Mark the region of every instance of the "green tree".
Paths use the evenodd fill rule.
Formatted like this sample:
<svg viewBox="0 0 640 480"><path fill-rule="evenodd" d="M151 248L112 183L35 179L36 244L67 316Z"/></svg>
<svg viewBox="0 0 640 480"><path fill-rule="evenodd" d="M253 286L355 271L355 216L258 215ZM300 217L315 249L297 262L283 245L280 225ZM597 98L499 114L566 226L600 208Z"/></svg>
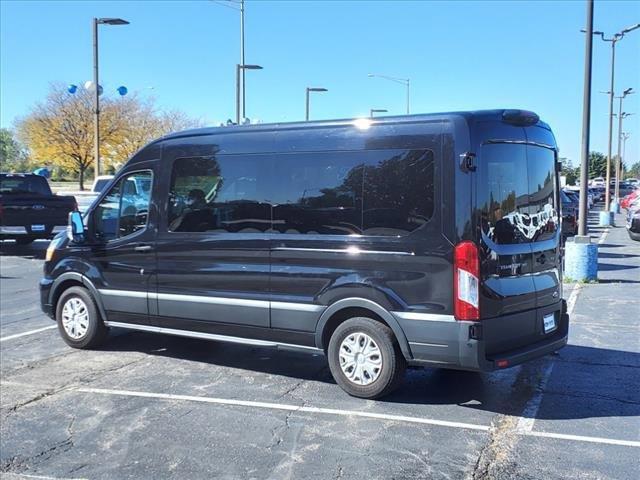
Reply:
<svg viewBox="0 0 640 480"><path fill-rule="evenodd" d="M95 164L94 153L94 97L88 90L80 89L74 94L69 94L62 83L53 83L47 96L43 101L37 103L25 117L21 119L17 126L18 137L27 145L33 159L50 164L63 171L73 173L79 179L80 189L84 189L85 176L91 173ZM100 120L100 141L101 158L105 172L113 172L123 164L132 154L151 140L176 129L183 129L197 124L178 111L165 112L157 110L152 99L144 100L133 94L124 98L109 97L105 94L101 99Z"/></svg>
<svg viewBox="0 0 640 480"><path fill-rule="evenodd" d="M589 155L589 178L592 179L596 177L601 177L606 178L607 164L607 159L605 155L599 152L592 151Z"/></svg>
<svg viewBox="0 0 640 480"><path fill-rule="evenodd" d="M640 161L633 164L626 172L627 177L640 178Z"/></svg>
<svg viewBox="0 0 640 480"><path fill-rule="evenodd" d="M562 162L562 170L561 174L566 177L566 185L575 185L579 177L579 168L573 166L572 160L565 158L559 158Z"/></svg>
<svg viewBox="0 0 640 480"><path fill-rule="evenodd" d="M5 172L25 172L30 170L29 158L25 149L15 138L12 131L3 127L0 131L0 171Z"/></svg>

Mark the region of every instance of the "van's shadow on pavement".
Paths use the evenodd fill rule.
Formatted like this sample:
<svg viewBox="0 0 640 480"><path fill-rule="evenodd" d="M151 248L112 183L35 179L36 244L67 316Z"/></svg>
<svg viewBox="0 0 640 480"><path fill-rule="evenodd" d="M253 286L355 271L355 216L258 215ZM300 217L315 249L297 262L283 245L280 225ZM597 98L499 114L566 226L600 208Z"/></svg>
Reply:
<svg viewBox="0 0 640 480"><path fill-rule="evenodd" d="M636 390L640 380L640 353L569 345L558 354L523 365L519 371L511 369L490 373L482 373L430 368L409 368L404 382L396 392L378 401L385 404L428 405L462 405L470 409L509 415L520 415L525 404L536 390L541 370L541 362L551 360L555 362L553 374L546 391L557 390L553 377L568 375L558 391L544 394L554 396L554 408L550 410L540 408L537 419L573 419L618 416L640 416L640 399ZM298 379L334 384L325 357L306 353L144 333L114 329L102 349L108 351L136 351L148 354ZM612 383L611 378L619 375L622 368L628 375L628 381L622 385ZM346 395L336 387L337 395Z"/></svg>

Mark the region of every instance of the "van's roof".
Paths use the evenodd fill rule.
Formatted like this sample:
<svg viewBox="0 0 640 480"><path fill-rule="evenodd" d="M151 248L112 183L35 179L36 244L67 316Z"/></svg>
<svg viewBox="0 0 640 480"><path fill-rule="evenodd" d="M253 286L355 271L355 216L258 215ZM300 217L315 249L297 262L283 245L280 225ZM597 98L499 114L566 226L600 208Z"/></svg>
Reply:
<svg viewBox="0 0 640 480"><path fill-rule="evenodd" d="M503 121L508 113L526 115L536 120L533 124L549 129L547 124L539 120L536 114L529 111L517 109L496 109L492 110L466 111L420 114L392 116L365 117L329 120L268 123L241 125L233 125L192 129L169 134L158 140L230 133L283 130L290 130L337 127L351 125L357 122L371 122L371 125L429 122L462 117L468 121L472 120L476 121L491 120Z"/></svg>

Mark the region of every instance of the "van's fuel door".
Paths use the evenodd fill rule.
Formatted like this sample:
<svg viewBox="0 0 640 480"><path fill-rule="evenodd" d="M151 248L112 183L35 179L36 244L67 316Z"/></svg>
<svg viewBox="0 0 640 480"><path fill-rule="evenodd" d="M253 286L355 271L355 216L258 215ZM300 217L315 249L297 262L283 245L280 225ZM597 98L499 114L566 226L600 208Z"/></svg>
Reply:
<svg viewBox="0 0 640 480"><path fill-rule="evenodd" d="M476 164L475 162L476 154L472 152L466 152L460 155L460 169L466 173L476 171Z"/></svg>

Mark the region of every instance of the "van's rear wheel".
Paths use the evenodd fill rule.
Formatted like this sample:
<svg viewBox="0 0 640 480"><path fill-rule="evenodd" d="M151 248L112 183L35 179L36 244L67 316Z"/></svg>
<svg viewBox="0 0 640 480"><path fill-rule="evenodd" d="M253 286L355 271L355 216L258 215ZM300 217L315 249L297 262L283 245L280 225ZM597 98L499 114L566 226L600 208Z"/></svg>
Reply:
<svg viewBox="0 0 640 480"><path fill-rule="evenodd" d="M76 286L65 290L60 297L56 307L56 318L59 331L64 341L70 346L74 348L84 349L97 347L103 342L107 334L107 329L99 315L94 299L85 288Z"/></svg>
<svg viewBox="0 0 640 480"><path fill-rule="evenodd" d="M339 325L331 337L328 348L328 361L331 372L338 385L350 395L362 398L373 399L385 396L397 387L402 379L406 366L406 362L392 331L388 326L374 320L363 317L356 317L347 320Z"/></svg>

